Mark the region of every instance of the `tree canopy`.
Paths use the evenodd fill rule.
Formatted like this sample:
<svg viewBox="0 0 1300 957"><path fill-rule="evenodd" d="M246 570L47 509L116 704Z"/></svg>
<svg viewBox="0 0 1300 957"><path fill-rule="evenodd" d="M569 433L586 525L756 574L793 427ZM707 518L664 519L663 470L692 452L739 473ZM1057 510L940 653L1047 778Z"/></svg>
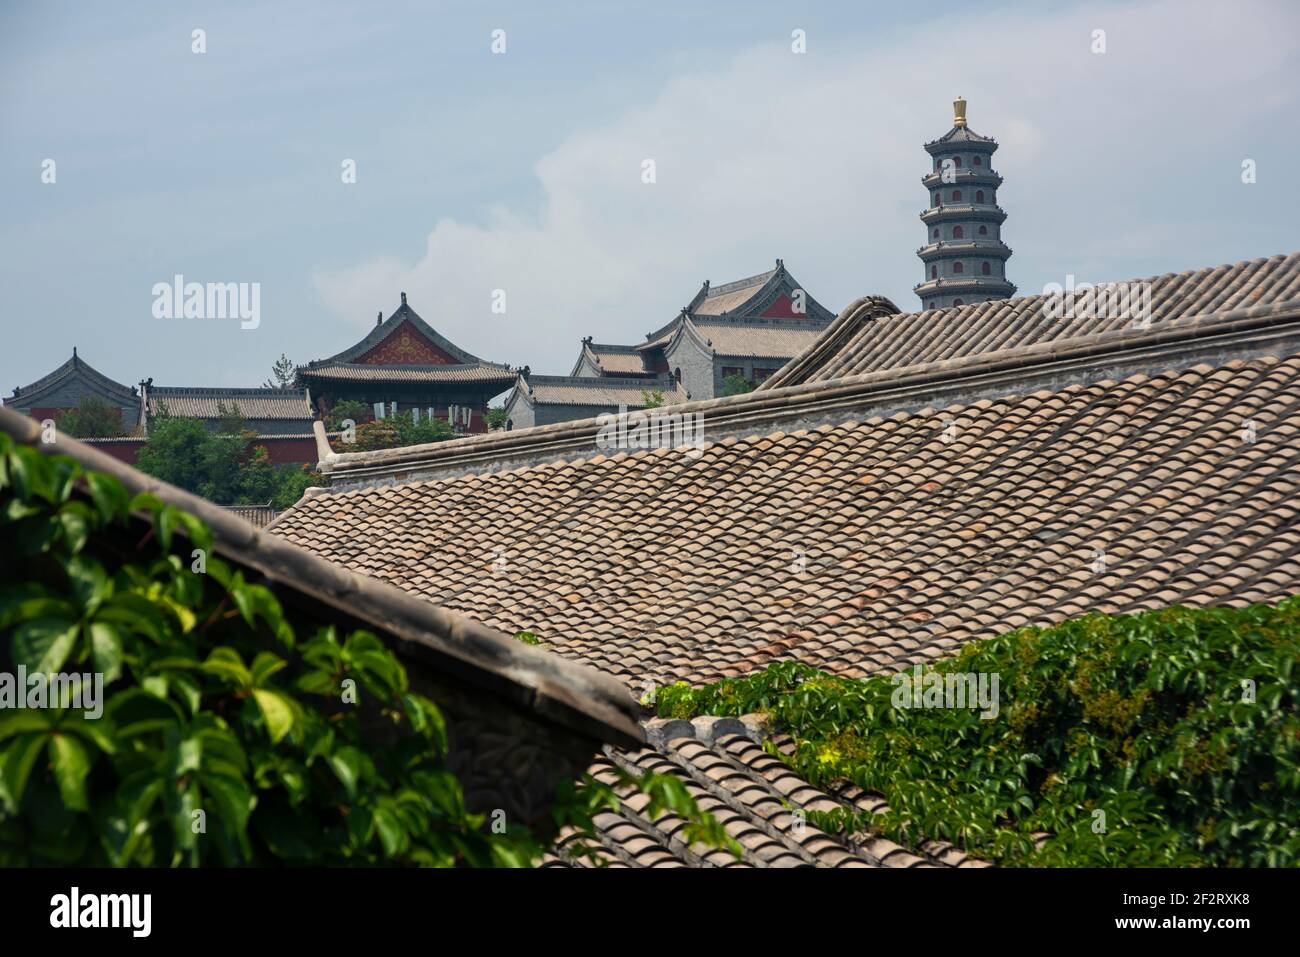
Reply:
<svg viewBox="0 0 1300 957"><path fill-rule="evenodd" d="M93 394L87 394L82 396L76 408L57 412L55 419L57 428L64 433L75 438L101 438L121 436L127 434L120 408Z"/></svg>
<svg viewBox="0 0 1300 957"><path fill-rule="evenodd" d="M270 504L276 509L286 508L298 501L306 488L319 483L319 476L304 465L271 463L266 448L254 444L255 434L246 428L237 406L225 410L216 430L210 430L198 419L160 415L153 422L147 439L139 453L136 464L141 471L219 504Z"/></svg>

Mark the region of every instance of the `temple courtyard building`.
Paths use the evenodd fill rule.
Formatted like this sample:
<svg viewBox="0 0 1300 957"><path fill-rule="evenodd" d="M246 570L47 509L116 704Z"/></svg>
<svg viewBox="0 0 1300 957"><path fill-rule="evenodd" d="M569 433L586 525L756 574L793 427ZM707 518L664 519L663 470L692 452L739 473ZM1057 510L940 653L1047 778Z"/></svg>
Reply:
<svg viewBox="0 0 1300 957"><path fill-rule="evenodd" d="M779 258L773 270L715 287L707 280L675 318L647 334L644 342L628 345L597 343L586 337L569 376L536 376L524 369L506 401L506 427L516 429L593 417L603 413L647 408L645 394L666 405L687 399L705 399L724 395L730 382L752 389L813 343L835 317L794 279Z"/></svg>
<svg viewBox="0 0 1300 957"><path fill-rule="evenodd" d="M341 401L361 402L378 420L398 413L447 421L457 432L486 433L488 401L509 389L518 376L509 366L482 360L441 336L408 305L405 292L401 294L401 306L385 320L381 313L369 334L352 346L328 358L311 362L298 368L299 383L311 390L318 414L324 416Z"/></svg>

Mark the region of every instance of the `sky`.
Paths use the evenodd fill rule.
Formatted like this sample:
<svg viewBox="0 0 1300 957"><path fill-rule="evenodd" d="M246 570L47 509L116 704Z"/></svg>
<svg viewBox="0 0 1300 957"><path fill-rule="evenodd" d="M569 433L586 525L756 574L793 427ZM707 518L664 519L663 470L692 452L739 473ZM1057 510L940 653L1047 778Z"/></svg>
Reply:
<svg viewBox="0 0 1300 957"><path fill-rule="evenodd" d="M567 375L587 334L602 342L635 342L673 317L707 278L715 285L768 270L779 257L803 287L834 312L864 294L887 295L904 310L915 309L929 159L921 146L951 128L953 98L965 96L971 129L996 139L1010 278L1026 296L1053 282L1122 280L1279 254L1300 249L1300 206L1292 170L1300 148L1300 5L1290 1L954 4L943 7L855 2L555 2L9 3L0 4L0 284L4 297L0 395L37 379L77 351L118 382L202 386L259 386L282 351L299 363L329 356L355 343L407 293L411 306L447 338L484 359ZM258 283L261 310L255 329L235 320L157 317L154 287L178 274L193 282Z"/></svg>

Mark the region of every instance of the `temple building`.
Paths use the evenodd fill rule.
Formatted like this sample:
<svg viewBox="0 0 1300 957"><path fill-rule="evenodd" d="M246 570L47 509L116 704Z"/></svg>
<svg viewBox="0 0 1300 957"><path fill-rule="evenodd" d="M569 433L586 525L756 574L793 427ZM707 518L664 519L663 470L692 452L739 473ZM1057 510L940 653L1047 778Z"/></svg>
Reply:
<svg viewBox="0 0 1300 957"><path fill-rule="evenodd" d="M148 424L153 424L159 416L168 416L200 419L209 430L215 430L225 415L236 414L243 418L245 427L262 437L295 435L311 437L313 416L309 391L302 389L175 387L155 386L148 380L141 385Z"/></svg>
<svg viewBox="0 0 1300 957"><path fill-rule="evenodd" d="M59 414L79 409L86 397L95 396L120 413L119 435L82 439L87 443L127 464L134 464L152 425L163 415L200 419L209 430L216 430L224 415L235 413L244 418L244 427L257 434L253 442L266 448L271 462L315 464L315 450L310 393L302 389L165 387L153 385L152 379L142 381L137 389L116 381L93 368L73 350L72 358L28 386L18 387L4 403L7 408L39 420L57 420Z"/></svg>
<svg viewBox="0 0 1300 957"><path fill-rule="evenodd" d="M608 412L641 410L660 400L664 406L684 401L688 395L678 382L668 375L640 374L578 377L533 375L526 369L520 372L515 387L506 401L506 425L507 430L592 418Z"/></svg>
<svg viewBox="0 0 1300 957"><path fill-rule="evenodd" d="M997 205L996 191L1004 180L992 167L991 158L998 146L995 140L976 133L967 126L965 99L954 100L954 125L943 137L925 144L926 151L933 157L933 169L921 178L929 193L929 207L919 215L927 230L927 243L916 251L925 268L924 280L913 288L926 310L1010 298L1017 287L1007 280L1005 265L1013 250L1002 242L1001 229L1007 213Z"/></svg>
<svg viewBox="0 0 1300 957"><path fill-rule="evenodd" d="M691 301L671 321L647 335L645 341L634 346L600 345L586 340L571 375L581 378L627 375L630 371L645 374L671 374L693 400L721 396L725 378L737 375L756 386L815 341L834 316L801 287L778 258L773 270L715 287L706 279Z"/></svg>
<svg viewBox="0 0 1300 957"><path fill-rule="evenodd" d="M506 429L521 429L594 417L609 412L641 410L652 396L665 404L722 396L726 379L735 375L755 387L815 342L835 317L795 281L780 259L775 268L745 279L712 287L707 280L678 314L635 346L622 346L582 339L582 347L568 376L534 376L525 367L506 401Z"/></svg>
<svg viewBox="0 0 1300 957"><path fill-rule="evenodd" d="M507 401L507 426L513 429L592 417L608 411L643 408L642 393L662 393L665 403L686 399L704 399L724 395L724 380L736 376L755 387L812 344L835 317L800 286L778 258L770 271L715 287L708 280L672 320L646 335L645 341L632 345L605 344L583 339L579 355L569 376L531 376L525 369Z"/></svg>
<svg viewBox="0 0 1300 957"><path fill-rule="evenodd" d="M403 291L400 306L386 321L380 313L373 331L351 347L328 358L298 367L298 382L311 390L317 412L323 417L340 401L358 401L370 408L377 419L408 411L418 418L436 418L450 422L457 432L478 433L487 431L486 414L489 400L510 388L518 374L507 365L487 362L456 346L433 329L409 305Z"/></svg>
<svg viewBox="0 0 1300 957"><path fill-rule="evenodd" d="M59 413L77 409L85 396L95 396L120 413L122 435L130 435L142 426L141 399L136 389L114 380L95 369L79 357L74 346L72 356L59 367L28 385L15 388L12 395L5 400L5 406L38 420L55 419Z"/></svg>

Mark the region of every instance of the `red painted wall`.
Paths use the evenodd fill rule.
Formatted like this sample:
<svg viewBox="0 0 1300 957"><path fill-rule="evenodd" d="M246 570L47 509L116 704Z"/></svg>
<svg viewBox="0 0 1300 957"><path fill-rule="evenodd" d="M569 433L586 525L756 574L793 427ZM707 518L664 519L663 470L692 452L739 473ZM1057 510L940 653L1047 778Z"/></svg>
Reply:
<svg viewBox="0 0 1300 957"><path fill-rule="evenodd" d="M456 364L457 360L404 323L404 324L371 350L360 357L357 361L366 364L393 365L429 365Z"/></svg>
<svg viewBox="0 0 1300 957"><path fill-rule="evenodd" d="M314 438L282 437L267 437L254 440L251 444L255 446L266 446L270 462L277 464L290 463L315 465L318 460Z"/></svg>
<svg viewBox="0 0 1300 957"><path fill-rule="evenodd" d="M130 465L135 465L139 451L144 443L144 439L136 439L108 441L99 441L88 439L82 441L113 458Z"/></svg>
<svg viewBox="0 0 1300 957"><path fill-rule="evenodd" d="M793 310L793 303L789 296L783 293L761 314L763 317L805 319L807 318L807 312L798 313Z"/></svg>

